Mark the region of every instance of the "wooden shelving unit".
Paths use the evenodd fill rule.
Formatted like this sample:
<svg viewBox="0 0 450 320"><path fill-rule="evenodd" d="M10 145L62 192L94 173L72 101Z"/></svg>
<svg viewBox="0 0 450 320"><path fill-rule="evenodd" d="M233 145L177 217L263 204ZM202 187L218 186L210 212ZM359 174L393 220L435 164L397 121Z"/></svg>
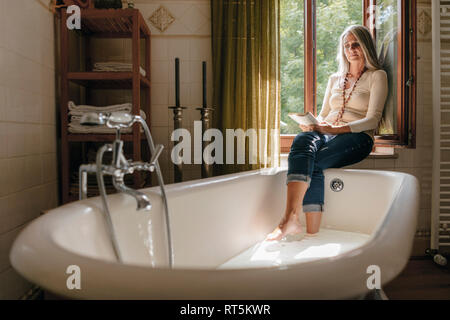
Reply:
<svg viewBox="0 0 450 320"><path fill-rule="evenodd" d="M84 134L72 133L68 132L69 116L68 103L71 99L69 90L69 86L71 82L83 87L87 90L96 89L132 89L132 113L139 116L141 107L146 112L148 125L150 126L150 98L151 82L150 59L151 33L138 9L81 9L81 30L71 31L65 26L68 16L65 9L60 11L60 18L61 86L60 104L61 126L61 178L62 202L65 203L76 200L76 196L70 193L71 144L79 142L106 142L114 140L115 134ZM93 72L89 51L91 38L131 38L132 46L132 72ZM84 69L76 72L69 70L69 62L73 53L69 51L69 32L76 32L82 36L85 44L84 52L86 53ZM135 161L142 159L141 150L141 143L146 138L136 124L130 134L122 134L122 140L132 143L132 156ZM144 68L146 76L140 74L141 60L140 45L142 39L145 44ZM141 175L135 174L134 179L135 187L142 186ZM145 91L145 102L141 105L141 95Z"/></svg>

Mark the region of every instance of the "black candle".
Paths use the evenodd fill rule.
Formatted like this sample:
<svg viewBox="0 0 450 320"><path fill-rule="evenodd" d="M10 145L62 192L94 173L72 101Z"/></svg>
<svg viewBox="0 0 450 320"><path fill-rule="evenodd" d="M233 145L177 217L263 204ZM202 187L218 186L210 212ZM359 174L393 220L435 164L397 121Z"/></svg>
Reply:
<svg viewBox="0 0 450 320"><path fill-rule="evenodd" d="M206 61L204 61L202 62L203 80L203 107L206 108L207 106L207 99L206 82Z"/></svg>
<svg viewBox="0 0 450 320"><path fill-rule="evenodd" d="M175 61L175 88L176 102L176 106L179 107L180 105L180 91L179 93L180 88L179 67L179 58L176 58Z"/></svg>

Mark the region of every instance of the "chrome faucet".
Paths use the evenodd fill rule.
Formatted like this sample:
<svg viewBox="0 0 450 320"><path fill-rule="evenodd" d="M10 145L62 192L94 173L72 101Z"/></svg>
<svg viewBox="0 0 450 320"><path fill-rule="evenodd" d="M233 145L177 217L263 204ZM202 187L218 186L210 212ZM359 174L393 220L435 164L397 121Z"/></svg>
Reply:
<svg viewBox="0 0 450 320"><path fill-rule="evenodd" d="M127 187L124 182L124 176L139 171L143 171L156 172L164 203L169 255L169 267L172 268L173 260L167 199L165 192L163 179L159 165L158 159L163 149L163 145L159 145L155 148L150 131L145 121L142 117L123 112L101 113L97 113L93 112L84 114L81 119L81 125L106 125L107 127L116 129L116 138L112 144L106 144L98 149L96 159L96 164L91 164L81 165L79 169L79 196L80 200L87 198L87 173L95 173L96 175L105 215L109 228L110 235L117 259L121 262L123 261L114 231L114 229L109 210L104 182L104 175L108 175L112 177L113 185L115 189L131 196L135 198L137 203L137 210L142 210L149 211L151 207L150 199L144 193ZM120 130L126 128L131 128L134 123L140 123L144 130L152 157L148 163L139 161L134 162L126 159L123 153L123 142L120 138ZM103 156L105 152L113 152L112 164L108 165L103 165Z"/></svg>

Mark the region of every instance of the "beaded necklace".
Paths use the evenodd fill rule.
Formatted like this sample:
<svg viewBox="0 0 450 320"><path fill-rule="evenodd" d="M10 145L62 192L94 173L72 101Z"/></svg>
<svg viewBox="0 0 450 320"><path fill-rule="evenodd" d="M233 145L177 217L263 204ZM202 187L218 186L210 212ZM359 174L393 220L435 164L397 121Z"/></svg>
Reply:
<svg viewBox="0 0 450 320"><path fill-rule="evenodd" d="M358 77L351 88L350 92L346 100L345 95L345 88L348 81L348 74L350 73L347 73L345 77L344 82L342 89L343 104L341 110L340 110L336 119L333 125L337 125L342 118L346 104L349 100L357 83L363 74L367 69L365 66L364 68L360 73L358 76Z"/></svg>

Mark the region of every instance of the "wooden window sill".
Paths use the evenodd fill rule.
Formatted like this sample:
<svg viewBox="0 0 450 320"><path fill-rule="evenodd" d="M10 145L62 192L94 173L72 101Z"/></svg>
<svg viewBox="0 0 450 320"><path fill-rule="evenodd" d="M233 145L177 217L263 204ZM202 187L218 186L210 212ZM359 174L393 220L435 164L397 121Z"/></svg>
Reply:
<svg viewBox="0 0 450 320"><path fill-rule="evenodd" d="M391 154L381 153L377 152L373 152L366 158L369 159L396 159L398 158L398 154L397 153Z"/></svg>

